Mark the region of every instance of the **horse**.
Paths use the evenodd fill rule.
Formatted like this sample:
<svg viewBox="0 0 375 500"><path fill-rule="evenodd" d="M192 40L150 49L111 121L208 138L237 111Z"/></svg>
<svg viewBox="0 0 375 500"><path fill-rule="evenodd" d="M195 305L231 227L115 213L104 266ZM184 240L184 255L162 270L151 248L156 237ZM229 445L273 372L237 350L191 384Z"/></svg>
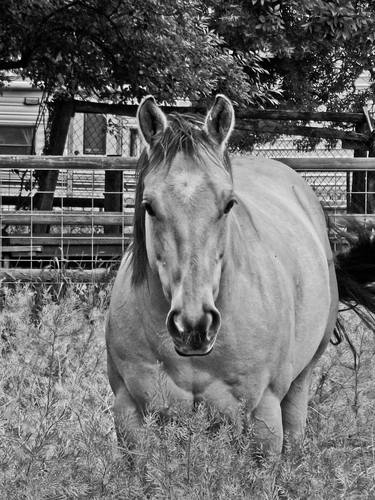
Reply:
<svg viewBox="0 0 375 500"><path fill-rule="evenodd" d="M339 299L361 299L362 282L355 291L347 283L345 264L350 258L341 259L339 267L332 253L324 212L314 192L296 172L276 160L245 157L228 157L227 146L234 124L234 110L230 100L220 93L204 119L178 114L165 115L152 96L142 99L137 112L138 128L145 147L138 161L133 243L124 256L113 286L106 326L107 364L109 381L115 397L113 411L118 440L134 441L148 407L158 390L161 369L168 409L178 403L189 407L203 401L231 419L242 404L252 422L257 447L266 452L280 454L286 438L298 441L304 434L312 369L326 347L334 331L337 319ZM372 297L365 304L371 309Z"/></svg>

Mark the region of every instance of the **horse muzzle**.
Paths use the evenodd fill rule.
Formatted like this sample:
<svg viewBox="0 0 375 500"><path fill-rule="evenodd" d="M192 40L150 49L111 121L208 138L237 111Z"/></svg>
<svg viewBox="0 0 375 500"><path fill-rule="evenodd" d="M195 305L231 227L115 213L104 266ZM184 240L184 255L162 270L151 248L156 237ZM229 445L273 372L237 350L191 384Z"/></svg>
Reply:
<svg viewBox="0 0 375 500"><path fill-rule="evenodd" d="M176 352L182 356L203 356L210 353L214 345L221 323L220 312L215 308L211 308L202 313L199 317L193 318L187 316L184 312L174 309L169 312L167 319L167 328L173 340Z"/></svg>

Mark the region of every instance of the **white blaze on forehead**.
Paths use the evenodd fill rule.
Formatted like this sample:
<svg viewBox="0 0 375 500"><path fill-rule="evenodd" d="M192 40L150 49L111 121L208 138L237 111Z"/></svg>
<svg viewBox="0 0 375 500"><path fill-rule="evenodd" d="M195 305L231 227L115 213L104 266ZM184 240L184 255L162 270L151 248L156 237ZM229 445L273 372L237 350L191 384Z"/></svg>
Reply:
<svg viewBox="0 0 375 500"><path fill-rule="evenodd" d="M202 184L202 173L191 171L181 171L173 176L173 189L179 197L187 201L194 197L195 193L201 188Z"/></svg>

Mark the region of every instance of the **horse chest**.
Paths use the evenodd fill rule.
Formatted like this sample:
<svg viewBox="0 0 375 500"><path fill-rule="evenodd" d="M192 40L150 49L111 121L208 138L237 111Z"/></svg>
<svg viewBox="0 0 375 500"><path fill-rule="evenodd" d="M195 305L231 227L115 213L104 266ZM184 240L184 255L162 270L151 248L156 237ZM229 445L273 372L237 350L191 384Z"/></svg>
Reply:
<svg viewBox="0 0 375 500"><path fill-rule="evenodd" d="M214 404L218 408L224 411L231 410L237 407L242 399L246 399L249 401L257 399L259 391L256 384L252 384L248 377L238 371L226 370L217 371L214 369L205 369L200 366L199 360L194 360L194 363L186 362L184 367L182 362L179 366L164 365L163 369L169 380L169 385L171 398L179 399L182 392L184 393L190 401L194 403L204 401L210 404Z"/></svg>

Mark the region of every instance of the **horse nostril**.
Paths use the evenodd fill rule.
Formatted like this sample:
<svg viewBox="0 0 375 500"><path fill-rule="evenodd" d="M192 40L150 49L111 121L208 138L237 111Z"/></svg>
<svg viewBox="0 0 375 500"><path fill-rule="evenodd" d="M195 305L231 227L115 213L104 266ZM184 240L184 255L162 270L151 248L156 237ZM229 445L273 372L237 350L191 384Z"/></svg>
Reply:
<svg viewBox="0 0 375 500"><path fill-rule="evenodd" d="M168 315L167 320L167 327L171 335L178 336L182 335L183 333L183 328L181 324L179 319L180 313L176 310L171 310Z"/></svg>
<svg viewBox="0 0 375 500"><path fill-rule="evenodd" d="M217 333L220 327L221 323L221 317L219 312L216 308L212 308L207 311L206 314L210 319L208 320L207 331L208 334L212 333L215 334Z"/></svg>

